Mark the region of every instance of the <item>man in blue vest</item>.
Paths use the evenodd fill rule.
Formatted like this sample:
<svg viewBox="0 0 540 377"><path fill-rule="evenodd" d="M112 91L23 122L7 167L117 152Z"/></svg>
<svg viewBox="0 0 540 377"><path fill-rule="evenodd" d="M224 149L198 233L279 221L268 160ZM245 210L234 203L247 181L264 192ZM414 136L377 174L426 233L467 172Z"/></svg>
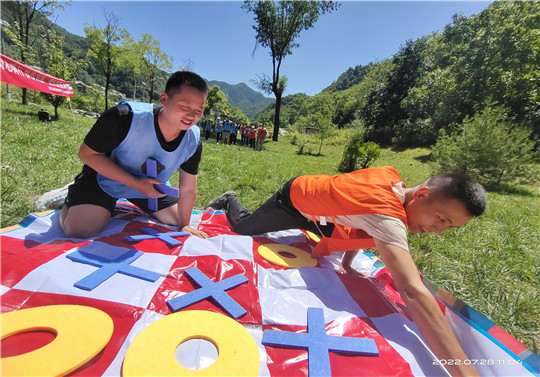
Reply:
<svg viewBox="0 0 540 377"><path fill-rule="evenodd" d="M225 144L229 145L230 140L231 128L231 122L227 119L226 119L223 124L223 131L222 138L223 144Z"/></svg>
<svg viewBox="0 0 540 377"><path fill-rule="evenodd" d="M197 173L202 154L202 146L199 129L196 125L202 116L206 101L207 85L199 75L186 71L173 73L166 84L165 90L160 97L160 105L135 102L123 102L105 111L98 119L85 138L77 154L84 164L83 169L69 188L65 203L60 216L60 225L67 237L88 238L96 235L106 226L113 212L118 198L125 198L165 224L178 226L182 230L203 238L207 237L206 233L190 227L189 223L197 191ZM179 167L179 198L162 194L155 189L155 184L166 183ZM157 179L149 178L146 172L146 161L149 157L157 161ZM148 198L158 198L158 210L154 212L148 208Z"/></svg>

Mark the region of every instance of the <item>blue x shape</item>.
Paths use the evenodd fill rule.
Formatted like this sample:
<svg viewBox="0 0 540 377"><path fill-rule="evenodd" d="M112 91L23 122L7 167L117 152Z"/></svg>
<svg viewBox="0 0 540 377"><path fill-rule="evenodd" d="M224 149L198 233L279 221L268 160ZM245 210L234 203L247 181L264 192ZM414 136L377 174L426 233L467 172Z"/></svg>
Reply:
<svg viewBox="0 0 540 377"><path fill-rule="evenodd" d="M121 273L125 275L151 282L155 282L161 275L158 273L129 265L145 253L132 249L128 249L125 253L118 258L112 261L84 252L76 251L67 255L67 258L73 261L91 265L100 268L74 284L75 287L88 291L92 290L117 273Z"/></svg>
<svg viewBox="0 0 540 377"><path fill-rule="evenodd" d="M156 184L154 186L156 190L163 194L169 195L178 198L179 194L179 190L164 184ZM148 177L153 178L157 178L157 164L155 160L148 158L146 161L146 170ZM148 198L148 206L150 210L157 211L158 209L158 198Z"/></svg>
<svg viewBox="0 0 540 377"><path fill-rule="evenodd" d="M182 242L175 239L172 237L178 237L190 235L190 233L186 232L174 232L162 233L155 230L151 228L143 228L142 231L148 234L146 235L141 235L129 236L125 238L128 241L139 241L148 239L152 239L156 238L161 240L172 246L178 246L183 244Z"/></svg>
<svg viewBox="0 0 540 377"><path fill-rule="evenodd" d="M329 356L329 351L351 354L355 354L367 356L378 356L379 354L377 347L373 339L336 336L328 336L326 333L326 328L323 309L319 308L308 308L308 333L299 333L271 330L266 330L263 335L262 344L266 346L300 348L308 350L309 377L321 376L324 377L331 376L331 372Z"/></svg>
<svg viewBox="0 0 540 377"><path fill-rule="evenodd" d="M167 303L171 311L175 312L185 307L206 299L211 298L225 311L235 319L244 315L248 312L225 292L225 291L236 287L248 281L248 278L241 273L215 283L213 282L196 267L185 270L185 273L200 286L200 288L170 300Z"/></svg>

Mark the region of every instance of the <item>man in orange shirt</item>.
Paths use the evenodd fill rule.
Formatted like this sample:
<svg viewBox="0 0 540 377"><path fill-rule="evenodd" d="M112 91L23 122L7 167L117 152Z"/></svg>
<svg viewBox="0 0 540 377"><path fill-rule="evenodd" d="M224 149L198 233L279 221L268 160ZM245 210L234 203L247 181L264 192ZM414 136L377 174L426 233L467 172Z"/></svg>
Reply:
<svg viewBox="0 0 540 377"><path fill-rule="evenodd" d="M256 126L251 126L248 131L249 139L249 146L254 149L255 149L255 145L257 136L257 131L255 127Z"/></svg>
<svg viewBox="0 0 540 377"><path fill-rule="evenodd" d="M423 283L417 268L408 250L407 229L413 233L441 233L449 228L463 226L474 216L479 216L484 212L487 205L486 193L482 186L463 174L446 174L430 178L421 184L411 188L405 187L397 171L392 166L365 169L341 175L329 176L323 175L301 176L290 180L252 214L240 203L233 192L228 192L207 203L210 208L226 210L228 219L234 231L240 234L250 235L288 229L301 229L320 234L322 238L311 254L316 257L330 254L336 251L346 251L341 268L343 272L355 273L351 266L352 260L360 248L376 247L413 319L434 353L439 359L466 360L466 356L445 319L436 301ZM462 362L446 366L452 375L477 375L475 368Z"/></svg>
<svg viewBox="0 0 540 377"><path fill-rule="evenodd" d="M261 123L257 129L257 133L256 148L254 148L258 151L260 151L262 150L262 146L267 135L267 131L263 124L262 125Z"/></svg>

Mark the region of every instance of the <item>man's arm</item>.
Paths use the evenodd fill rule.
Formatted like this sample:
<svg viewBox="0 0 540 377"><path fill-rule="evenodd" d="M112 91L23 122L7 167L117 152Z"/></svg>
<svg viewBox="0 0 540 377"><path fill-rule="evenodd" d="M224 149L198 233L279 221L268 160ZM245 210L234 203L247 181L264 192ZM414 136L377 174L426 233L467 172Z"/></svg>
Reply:
<svg viewBox="0 0 540 377"><path fill-rule="evenodd" d="M402 298L407 306L413 320L433 352L440 360L457 359L465 361L467 357L454 335L434 297L422 282L417 268L409 252L398 247L374 239L382 260L388 269ZM446 367L453 376L478 376L476 369L471 365L447 366Z"/></svg>
<svg viewBox="0 0 540 377"><path fill-rule="evenodd" d="M155 190L153 185L163 183L158 180L150 178L142 178L140 179L133 176L116 164L105 154L97 152L88 146L83 142L80 147L78 155L80 160L100 174L108 178L133 188L140 192L147 197L157 198L165 195Z"/></svg>
<svg viewBox="0 0 540 377"><path fill-rule="evenodd" d="M193 228L189 225L193 208L197 194L197 175L190 174L181 169L179 171L179 186L178 209L179 230L181 230L202 238L208 238L208 235L204 232Z"/></svg>

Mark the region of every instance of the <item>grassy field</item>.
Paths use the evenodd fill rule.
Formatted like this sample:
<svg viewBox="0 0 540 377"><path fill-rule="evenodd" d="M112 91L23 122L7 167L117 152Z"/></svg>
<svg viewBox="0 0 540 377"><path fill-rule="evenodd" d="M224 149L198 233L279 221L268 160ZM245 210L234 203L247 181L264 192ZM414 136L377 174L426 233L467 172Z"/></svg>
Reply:
<svg viewBox="0 0 540 377"><path fill-rule="evenodd" d="M411 252L422 274L487 316L537 353L540 342L540 265L538 255L540 240L540 191L538 187L517 186L489 194L489 205L487 213L460 229L452 229L442 235L410 235ZM36 113L40 109L35 106L25 107L3 99L1 106L1 194L2 228L18 223L29 213L35 211L35 201L43 193L70 183L82 167L76 156L79 145L95 120L82 116L74 116L67 110L60 109L60 120L49 123L38 122ZM195 208L202 208L213 197L228 190L235 190L244 204L252 210L265 201L282 183L295 176L305 174L336 174L343 146L323 146L321 156L299 155L286 137L281 137L279 142L266 141L263 152L257 152L245 147L216 145L215 140L204 141L204 153L199 175L199 194ZM411 149L397 152L385 148L374 166L395 165L408 187L421 182L431 173L428 149Z"/></svg>

